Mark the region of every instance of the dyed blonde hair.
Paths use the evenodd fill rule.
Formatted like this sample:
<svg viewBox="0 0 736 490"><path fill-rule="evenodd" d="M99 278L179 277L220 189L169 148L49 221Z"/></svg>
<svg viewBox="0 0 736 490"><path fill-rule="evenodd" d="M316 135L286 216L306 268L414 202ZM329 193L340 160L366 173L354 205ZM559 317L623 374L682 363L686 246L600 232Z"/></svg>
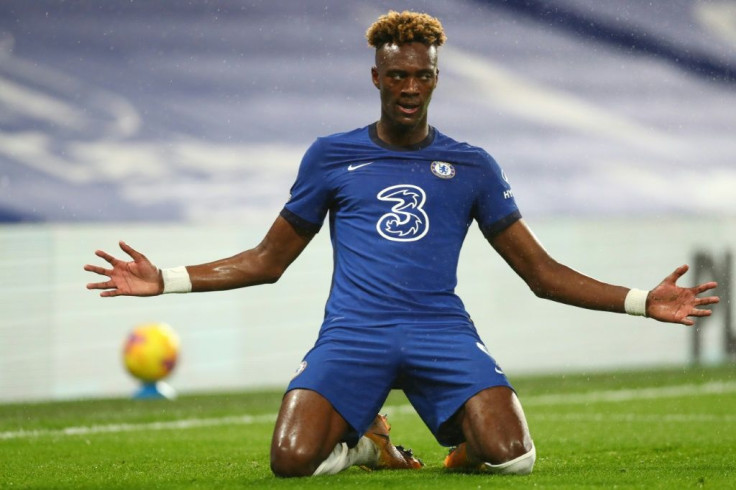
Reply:
<svg viewBox="0 0 736 490"><path fill-rule="evenodd" d="M429 46L441 46L446 40L446 36L439 20L427 14L408 11L399 12L391 11L378 18L369 28L365 34L369 45L377 49L387 44L403 44L413 42L419 42Z"/></svg>

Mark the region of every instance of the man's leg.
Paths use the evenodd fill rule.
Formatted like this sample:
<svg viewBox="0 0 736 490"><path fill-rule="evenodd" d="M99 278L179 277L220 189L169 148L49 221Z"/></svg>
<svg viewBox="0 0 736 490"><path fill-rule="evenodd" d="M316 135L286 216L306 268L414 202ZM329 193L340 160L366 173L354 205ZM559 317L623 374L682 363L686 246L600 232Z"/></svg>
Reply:
<svg viewBox="0 0 736 490"><path fill-rule="evenodd" d="M419 468L422 464L408 452L391 444L388 434L390 428L383 417L379 416L354 448L350 448L342 441L349 428L348 424L324 397L312 390L294 389L285 394L277 420L271 447L271 469L278 476L286 477L336 473L352 465L363 465L373 468Z"/></svg>
<svg viewBox="0 0 736 490"><path fill-rule="evenodd" d="M521 405L515 393L509 387L502 386L485 389L469 399L457 414L453 422L459 425L467 441L453 451L445 460L445 467L456 469L477 469L499 473L522 474L531 473L536 455L534 447Z"/></svg>
<svg viewBox="0 0 736 490"><path fill-rule="evenodd" d="M278 476L305 476L312 475L320 464L326 459L348 431L348 424L324 397L311 390L292 390L287 393L283 399L274 430L271 447L271 470Z"/></svg>

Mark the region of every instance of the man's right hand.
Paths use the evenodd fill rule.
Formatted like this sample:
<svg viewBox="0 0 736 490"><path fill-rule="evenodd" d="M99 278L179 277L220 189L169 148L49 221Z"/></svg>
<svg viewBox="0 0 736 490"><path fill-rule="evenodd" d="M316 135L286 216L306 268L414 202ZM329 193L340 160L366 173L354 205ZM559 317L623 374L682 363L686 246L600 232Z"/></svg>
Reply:
<svg viewBox="0 0 736 490"><path fill-rule="evenodd" d="M89 264L84 266L84 270L108 277L107 281L86 284L87 289L101 289L100 297L111 297L123 295L132 296L154 296L163 293L163 282L159 269L155 266L143 255L122 241L118 244L122 250L134 260L127 262L116 258L101 250L97 250L95 254L103 259L111 265L111 269Z"/></svg>

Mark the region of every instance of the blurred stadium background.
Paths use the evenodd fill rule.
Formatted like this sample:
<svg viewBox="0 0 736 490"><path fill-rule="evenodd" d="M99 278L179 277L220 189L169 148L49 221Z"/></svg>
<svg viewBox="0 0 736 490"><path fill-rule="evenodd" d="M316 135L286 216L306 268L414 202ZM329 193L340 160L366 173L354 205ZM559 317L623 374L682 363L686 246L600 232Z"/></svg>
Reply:
<svg viewBox="0 0 736 490"><path fill-rule="evenodd" d="M7 0L0 3L0 401L131 394L134 385L119 361L125 334L138 324L154 321L170 322L182 338L182 361L170 383L184 391L283 386L315 339L330 279L331 257L326 229L277 285L218 294L103 300L83 288L92 278L81 269L99 247L118 254L117 240L124 239L161 266L197 263L232 254L256 244L285 201L303 151L315 137L368 124L379 117L378 96L368 77L373 55L362 36L368 24L389 9L426 11L441 18L450 39L440 56L441 79L430 110L430 122L448 134L486 148L505 168L525 217L554 257L605 281L649 289L682 262L702 265L685 280L730 279L729 252L736 244L736 3L723 1L459 0L448 2L412 1L292 0L199 2L109 0L101 3ZM461 263L459 290L492 352L509 373L573 371L693 363L693 330L629 317L577 310L536 300L473 229ZM724 302L702 330L700 360L712 364L732 360L736 343L730 330L730 290L725 283Z"/></svg>

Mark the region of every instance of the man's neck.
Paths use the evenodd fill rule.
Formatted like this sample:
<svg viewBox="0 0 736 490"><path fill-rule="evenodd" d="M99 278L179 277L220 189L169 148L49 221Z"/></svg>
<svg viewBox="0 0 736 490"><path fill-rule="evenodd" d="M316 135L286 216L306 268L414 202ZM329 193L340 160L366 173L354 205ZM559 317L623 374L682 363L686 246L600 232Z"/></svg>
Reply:
<svg viewBox="0 0 736 490"><path fill-rule="evenodd" d="M420 143L426 139L429 133L429 126L426 121L414 127L409 128L404 126L398 126L387 124L383 120L379 120L376 127L377 135L380 140L392 146L411 146Z"/></svg>

